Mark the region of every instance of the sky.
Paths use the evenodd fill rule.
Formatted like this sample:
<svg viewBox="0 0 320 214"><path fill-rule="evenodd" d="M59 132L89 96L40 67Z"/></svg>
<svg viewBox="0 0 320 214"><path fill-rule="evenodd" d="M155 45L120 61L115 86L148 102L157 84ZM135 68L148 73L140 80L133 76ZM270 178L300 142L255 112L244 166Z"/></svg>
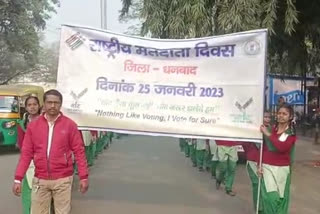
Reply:
<svg viewBox="0 0 320 214"><path fill-rule="evenodd" d="M45 31L45 37L46 42L50 43L59 40L60 36L60 30L61 24L70 24L86 26L97 28L100 28L100 0L61 0L61 7L57 9L57 13L52 15L51 19L47 23L47 28ZM124 33L131 24L119 23L118 19L119 15L119 11L122 6L122 0L107 0L107 30L120 33Z"/></svg>

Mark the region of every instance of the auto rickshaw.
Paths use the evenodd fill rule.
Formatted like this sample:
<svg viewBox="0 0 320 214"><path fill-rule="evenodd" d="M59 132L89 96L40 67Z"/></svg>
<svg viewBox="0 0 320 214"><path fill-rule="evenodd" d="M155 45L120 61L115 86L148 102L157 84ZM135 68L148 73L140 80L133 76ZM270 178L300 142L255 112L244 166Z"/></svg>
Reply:
<svg viewBox="0 0 320 214"><path fill-rule="evenodd" d="M37 96L39 99L41 107L42 106L44 90L41 86L27 85L0 85L0 146L15 146L17 139L17 124L18 120L23 118L25 111L25 105L24 107L25 99L29 96Z"/></svg>

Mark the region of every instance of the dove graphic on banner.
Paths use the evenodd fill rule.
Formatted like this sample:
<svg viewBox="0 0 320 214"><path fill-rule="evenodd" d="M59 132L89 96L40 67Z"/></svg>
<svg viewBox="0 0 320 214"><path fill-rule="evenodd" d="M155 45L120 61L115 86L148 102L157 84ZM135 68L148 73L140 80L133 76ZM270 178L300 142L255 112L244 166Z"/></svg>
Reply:
<svg viewBox="0 0 320 214"><path fill-rule="evenodd" d="M78 94L77 94L73 91L71 90L70 94L74 101L75 102L71 104L71 107L74 109L78 109L80 108L79 99L85 95L87 93L88 89L89 88L86 88L83 90Z"/></svg>
<svg viewBox="0 0 320 214"><path fill-rule="evenodd" d="M235 104L236 107L242 112L244 112L247 107L253 102L253 98L250 98L247 102L242 105L237 101Z"/></svg>

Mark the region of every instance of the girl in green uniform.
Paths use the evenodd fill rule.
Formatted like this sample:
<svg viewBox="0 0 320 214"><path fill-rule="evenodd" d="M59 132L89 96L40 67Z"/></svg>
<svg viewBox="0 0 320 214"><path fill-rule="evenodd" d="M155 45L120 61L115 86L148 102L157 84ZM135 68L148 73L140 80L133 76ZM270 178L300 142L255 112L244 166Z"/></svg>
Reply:
<svg viewBox="0 0 320 214"><path fill-rule="evenodd" d="M264 136L263 152L262 169L258 169L261 176L262 174L261 189L261 202L263 207L263 211L259 213L270 214L289 214L290 189L292 168L292 164L294 160L295 145L296 139L295 131L292 125L292 122L294 114L292 107L284 103L277 111L277 122L275 126L273 126L271 130L263 124L260 129Z"/></svg>
<svg viewBox="0 0 320 214"><path fill-rule="evenodd" d="M260 155L260 151L261 145L250 142L246 142L242 144L246 154L247 164L247 166L246 164L248 174L251 182L252 189L252 193L254 205L255 211L256 209L257 201L257 197L259 189L259 178L257 172ZM271 124L270 126L271 120L271 116L270 112L266 112L264 113L263 122L264 126L268 127L271 131ZM263 207L260 199L259 208L259 213L263 213Z"/></svg>
<svg viewBox="0 0 320 214"><path fill-rule="evenodd" d="M18 140L17 142L20 149L22 149L23 145L23 140L25 132L29 123L35 120L39 117L40 113L40 105L39 100L37 97L31 96L25 100L25 107L27 112L22 120L19 121L19 126L17 127L18 131ZM22 197L23 213L26 214L30 214L31 208L31 202L32 184L32 180L34 176L34 165L32 161L31 163L25 177L24 178L22 182Z"/></svg>

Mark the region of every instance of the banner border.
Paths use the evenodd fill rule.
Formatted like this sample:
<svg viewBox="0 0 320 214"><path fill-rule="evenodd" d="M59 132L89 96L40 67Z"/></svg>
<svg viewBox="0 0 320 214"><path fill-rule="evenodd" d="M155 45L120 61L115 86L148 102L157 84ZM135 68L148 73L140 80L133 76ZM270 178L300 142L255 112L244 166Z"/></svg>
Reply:
<svg viewBox="0 0 320 214"><path fill-rule="evenodd" d="M118 36L122 36L137 39L153 41L162 42L171 42L169 41L176 42L182 42L199 41L217 38L230 37L228 36L242 35L258 33L263 33L267 34L268 33L268 29L266 28L253 30L240 32L225 34L213 36L203 37L197 38L177 39L161 39L148 37L144 37L129 35L121 33L118 33L110 31L92 27L88 26L75 25L69 24L61 24L62 27L76 28L80 28L88 30L92 30L100 32L107 33ZM62 28L61 31L62 33Z"/></svg>

